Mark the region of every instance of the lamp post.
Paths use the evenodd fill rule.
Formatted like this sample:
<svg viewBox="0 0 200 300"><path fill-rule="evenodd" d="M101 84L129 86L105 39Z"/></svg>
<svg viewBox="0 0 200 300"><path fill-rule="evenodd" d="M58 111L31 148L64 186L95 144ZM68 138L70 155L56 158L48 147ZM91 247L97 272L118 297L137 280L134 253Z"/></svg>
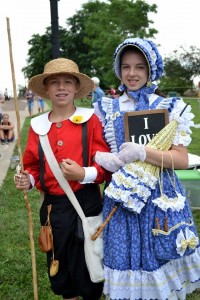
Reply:
<svg viewBox="0 0 200 300"><path fill-rule="evenodd" d="M51 19L51 24L52 34L51 38L52 46L52 58L54 59L59 57L60 55L60 49L59 32L58 15L58 1L60 0L50 0Z"/></svg>

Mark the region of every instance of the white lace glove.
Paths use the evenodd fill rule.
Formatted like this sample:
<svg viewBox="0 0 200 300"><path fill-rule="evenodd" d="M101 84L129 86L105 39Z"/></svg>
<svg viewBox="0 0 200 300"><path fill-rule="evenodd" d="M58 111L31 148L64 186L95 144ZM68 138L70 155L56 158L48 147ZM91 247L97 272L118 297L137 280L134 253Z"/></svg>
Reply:
<svg viewBox="0 0 200 300"><path fill-rule="evenodd" d="M114 173L115 172L120 168L124 166L126 164L120 160L116 155L116 154L108 152L101 152L97 151L94 159L97 164L98 164L107 170Z"/></svg>
<svg viewBox="0 0 200 300"><path fill-rule="evenodd" d="M146 158L146 152L145 147L146 146L135 143L129 142L125 142L127 143L123 143L120 147L120 150L117 155L117 156L121 162L122 161L125 163L131 163L137 160L144 162Z"/></svg>

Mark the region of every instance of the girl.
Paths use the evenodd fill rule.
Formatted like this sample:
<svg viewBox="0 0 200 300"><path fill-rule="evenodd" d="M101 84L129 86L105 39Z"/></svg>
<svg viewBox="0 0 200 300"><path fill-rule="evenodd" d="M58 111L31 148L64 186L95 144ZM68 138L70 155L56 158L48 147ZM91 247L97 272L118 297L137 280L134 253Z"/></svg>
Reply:
<svg viewBox="0 0 200 300"><path fill-rule="evenodd" d="M105 138L111 149L111 153L105 154L98 151L95 157L95 161L108 170L114 172L111 182L105 190L103 214L105 219L117 204L117 210L104 230L104 267L105 277L104 292L108 299L117 300L150 300L185 299L187 294L200 287L200 255L199 240L189 205L182 187L174 172L174 168L179 169L187 169L188 157L186 146L191 142L191 132L190 128L193 124L192 119L194 115L190 112L191 106L187 107L181 117L185 104L181 98L165 98L157 93L157 86L153 81L158 80L163 72L163 66L162 59L154 43L150 41L137 38L129 38L117 47L114 56L114 71L122 83L120 87L122 94L118 99L101 98L95 106L96 112L104 127ZM168 132L167 137L173 136L171 147L163 150L145 145L129 142L125 143L124 122L124 113L128 111L153 110L151 109L168 109L170 124L178 124L173 131Z"/></svg>

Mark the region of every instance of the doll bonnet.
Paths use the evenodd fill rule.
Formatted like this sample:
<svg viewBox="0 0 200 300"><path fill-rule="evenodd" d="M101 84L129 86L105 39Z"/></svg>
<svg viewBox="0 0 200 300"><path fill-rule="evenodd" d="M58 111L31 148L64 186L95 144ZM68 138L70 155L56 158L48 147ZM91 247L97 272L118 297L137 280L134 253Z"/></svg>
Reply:
<svg viewBox="0 0 200 300"><path fill-rule="evenodd" d="M127 38L117 47L114 53L113 66L116 75L121 81L121 55L124 49L128 46L132 46L137 48L142 52L146 59L148 64L149 70L149 77L148 81L152 82L153 81L158 79L162 76L163 72L163 63L161 55L160 55L156 46L152 41L146 40L139 38Z"/></svg>

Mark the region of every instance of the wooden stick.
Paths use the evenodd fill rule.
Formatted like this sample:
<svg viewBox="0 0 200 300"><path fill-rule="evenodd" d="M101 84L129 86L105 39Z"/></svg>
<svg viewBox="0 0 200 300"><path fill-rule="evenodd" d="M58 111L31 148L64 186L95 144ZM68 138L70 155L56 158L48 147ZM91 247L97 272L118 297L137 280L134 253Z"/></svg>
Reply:
<svg viewBox="0 0 200 300"><path fill-rule="evenodd" d="M103 230L110 220L113 215L117 210L119 206L120 205L115 205L114 207L108 216L105 220L103 224L102 225L98 227L97 231L92 235L91 240L94 240L92 241L96 240Z"/></svg>
<svg viewBox="0 0 200 300"><path fill-rule="evenodd" d="M13 88L14 96L15 109L16 113L17 123L18 143L18 149L21 168L21 171L24 171L22 155L21 142L21 136L20 119L18 103L17 97L15 76L13 59L12 52L12 44L10 30L9 18L6 18L7 22L7 29L9 46L10 58L11 69L12 75ZM34 296L34 300L38 300L37 278L36 265L35 249L34 244L33 225L31 208L28 199L26 191L23 191L24 198L28 214L29 226L29 232L31 251L32 265L33 285Z"/></svg>

